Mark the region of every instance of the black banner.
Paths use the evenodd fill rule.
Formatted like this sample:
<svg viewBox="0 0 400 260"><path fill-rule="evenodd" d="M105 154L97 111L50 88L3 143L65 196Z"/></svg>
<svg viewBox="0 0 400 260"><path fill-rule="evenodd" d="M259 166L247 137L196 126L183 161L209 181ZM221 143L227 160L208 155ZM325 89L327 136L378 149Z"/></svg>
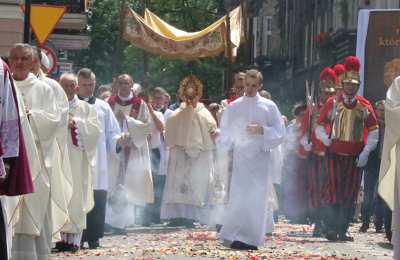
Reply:
<svg viewBox="0 0 400 260"><path fill-rule="evenodd" d="M380 11L370 13L368 29L366 41L365 53L364 96L372 102L375 102L386 98L386 91L391 84L394 78L400 75L400 11Z"/></svg>

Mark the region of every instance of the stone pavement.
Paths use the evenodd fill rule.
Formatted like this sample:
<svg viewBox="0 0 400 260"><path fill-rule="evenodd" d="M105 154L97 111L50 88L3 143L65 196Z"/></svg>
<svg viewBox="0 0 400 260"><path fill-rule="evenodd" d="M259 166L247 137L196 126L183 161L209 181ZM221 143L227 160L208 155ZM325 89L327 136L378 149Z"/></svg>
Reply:
<svg viewBox="0 0 400 260"><path fill-rule="evenodd" d="M164 226L157 226L148 228L138 227L130 229L127 236L106 236L101 242L103 248L96 250L82 250L75 254L53 254L51 258L55 260L70 259L150 259L183 260L188 259L225 259L230 260L247 259L251 260L270 259L356 259L381 260L392 259L393 253L390 244L385 241L384 234L377 234L371 228L368 233L361 234L357 232L360 225L353 225L351 230L356 242L337 243L329 242L324 238L312 238L312 228L307 225L295 225L284 223L278 223L272 237L267 237L265 246L257 251L250 252L242 251L235 251L225 247L218 241L216 233L203 227L198 227L194 229L174 228L168 228Z"/></svg>

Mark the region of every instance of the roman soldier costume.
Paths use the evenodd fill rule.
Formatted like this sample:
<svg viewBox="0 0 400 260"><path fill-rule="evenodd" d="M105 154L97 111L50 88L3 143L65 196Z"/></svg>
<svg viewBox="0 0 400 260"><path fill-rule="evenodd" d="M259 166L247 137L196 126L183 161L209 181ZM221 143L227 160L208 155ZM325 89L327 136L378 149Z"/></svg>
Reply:
<svg viewBox="0 0 400 260"><path fill-rule="evenodd" d="M320 199L321 197L321 189L326 180L324 158L326 151L326 147L316 136L315 132L316 120L319 116L322 107L330 96L332 96L335 92L335 86L337 82L337 77L335 71L327 66L320 74L319 95L317 102L309 104L302 122L301 126L299 152L303 157L308 156L307 182L308 204L310 211L311 220L315 223L314 236L320 236L322 227L322 217L320 209L323 205ZM330 124L325 124L324 127L328 134L330 131Z"/></svg>
<svg viewBox="0 0 400 260"><path fill-rule="evenodd" d="M361 168L367 163L369 154L376 146L378 139L378 123L373 109L369 101L362 97L356 95L360 84L359 73L360 62L356 56L348 56L345 61L345 71L342 77L341 84L343 91L341 95L330 97L321 110L320 115L317 120L316 136L328 149L326 161L327 180L322 189L322 202L329 206L329 212L326 219L327 230L326 237L330 240L352 241L351 237L347 236L347 232L359 190L362 174ZM326 131L326 124L331 124L331 130L328 135Z"/></svg>

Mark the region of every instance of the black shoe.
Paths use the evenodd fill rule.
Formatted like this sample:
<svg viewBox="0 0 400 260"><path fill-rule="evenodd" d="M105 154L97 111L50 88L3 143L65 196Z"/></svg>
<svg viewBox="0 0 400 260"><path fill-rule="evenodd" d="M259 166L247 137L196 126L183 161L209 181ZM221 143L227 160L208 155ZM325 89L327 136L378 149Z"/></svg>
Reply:
<svg viewBox="0 0 400 260"><path fill-rule="evenodd" d="M338 236L337 232L333 231L327 231L325 235L326 239L328 239L330 241L336 241L338 240Z"/></svg>
<svg viewBox="0 0 400 260"><path fill-rule="evenodd" d="M56 242L55 248L51 251L58 252L63 252L67 251L67 244L63 242L59 241L61 242Z"/></svg>
<svg viewBox="0 0 400 260"><path fill-rule="evenodd" d="M369 225L367 224L362 224L362 225L359 230L359 232L364 233L366 233L369 228Z"/></svg>
<svg viewBox="0 0 400 260"><path fill-rule="evenodd" d="M388 231L386 231L386 237L389 241L390 243L392 239L392 231L390 230Z"/></svg>
<svg viewBox="0 0 400 260"><path fill-rule="evenodd" d="M234 241L231 245L230 247L233 249L240 250L257 250L259 249L255 246L249 245L240 241Z"/></svg>
<svg viewBox="0 0 400 260"><path fill-rule="evenodd" d="M97 240L95 241L90 241L88 242L89 246L89 249L96 249L100 247L99 241Z"/></svg>
<svg viewBox="0 0 400 260"><path fill-rule="evenodd" d="M78 247L80 246L73 245L69 245L68 251L74 253L78 252L80 248Z"/></svg>
<svg viewBox="0 0 400 260"><path fill-rule="evenodd" d="M348 242L353 242L354 240L354 238L350 236L346 233L341 233L338 235L338 239L339 241Z"/></svg>
<svg viewBox="0 0 400 260"><path fill-rule="evenodd" d="M59 252L63 252L67 251L68 247L68 244L63 242L57 242L56 245L55 249Z"/></svg>
<svg viewBox="0 0 400 260"><path fill-rule="evenodd" d="M375 229L376 233L384 233L383 225L382 224L378 222L374 222Z"/></svg>

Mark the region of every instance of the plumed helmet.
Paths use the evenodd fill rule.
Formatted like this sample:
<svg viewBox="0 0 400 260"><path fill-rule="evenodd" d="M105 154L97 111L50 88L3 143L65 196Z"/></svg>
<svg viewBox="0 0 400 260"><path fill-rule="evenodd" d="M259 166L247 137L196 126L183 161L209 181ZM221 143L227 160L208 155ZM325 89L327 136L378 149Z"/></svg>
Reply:
<svg viewBox="0 0 400 260"><path fill-rule="evenodd" d="M344 79L346 70L344 64L339 64L341 63L334 65L333 69L335 72L338 78L337 84L335 86L336 89L342 89L342 80Z"/></svg>
<svg viewBox="0 0 400 260"><path fill-rule="evenodd" d="M345 74L343 79L343 83L350 83L359 85L360 83L360 77L359 73L360 67L360 60L355 56L347 56L345 60Z"/></svg>
<svg viewBox="0 0 400 260"><path fill-rule="evenodd" d="M335 92L335 86L338 80L337 76L335 72L332 68L328 67L326 67L320 74L320 82L319 87L320 85L320 90L324 92L328 92L332 93Z"/></svg>

